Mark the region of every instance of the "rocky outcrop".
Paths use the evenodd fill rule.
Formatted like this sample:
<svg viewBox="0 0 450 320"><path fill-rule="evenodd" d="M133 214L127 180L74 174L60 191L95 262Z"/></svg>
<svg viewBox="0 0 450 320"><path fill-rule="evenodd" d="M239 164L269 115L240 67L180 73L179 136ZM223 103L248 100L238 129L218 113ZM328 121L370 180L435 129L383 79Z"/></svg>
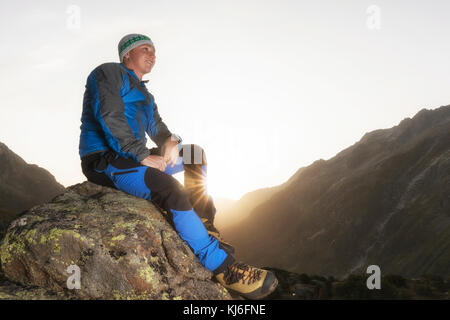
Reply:
<svg viewBox="0 0 450 320"><path fill-rule="evenodd" d="M0 239L3 232L9 224L17 215L33 206L47 202L57 195L64 191L64 186L58 183L52 175L48 171L33 164L28 164L20 157L12 151L4 144L0 142L0 158L1 162L0 179Z"/></svg>
<svg viewBox="0 0 450 320"><path fill-rule="evenodd" d="M147 200L131 196L117 190L85 182L67 188L66 192L58 196L48 203L33 207L11 223L0 247L1 268L8 280L23 286L34 286L48 291L47 296L56 296L67 299L231 299L229 293L221 286L211 280L213 274L203 267L185 242L179 237L163 211Z"/></svg>
<svg viewBox="0 0 450 320"><path fill-rule="evenodd" d="M264 265L299 273L327 275L342 277L355 272L365 272L368 265L378 265L383 273L398 274L409 278L429 274L450 277L450 106L444 106L433 110L423 109L412 118L405 119L392 128L376 130L366 134L357 142L328 160L321 159L301 169L279 190L255 209L241 222L222 230L223 237L235 246L237 258L256 265Z"/></svg>
<svg viewBox="0 0 450 320"><path fill-rule="evenodd" d="M15 283L8 280L3 275L0 270L0 300L60 300L64 298L58 295L43 288L35 286L26 286Z"/></svg>

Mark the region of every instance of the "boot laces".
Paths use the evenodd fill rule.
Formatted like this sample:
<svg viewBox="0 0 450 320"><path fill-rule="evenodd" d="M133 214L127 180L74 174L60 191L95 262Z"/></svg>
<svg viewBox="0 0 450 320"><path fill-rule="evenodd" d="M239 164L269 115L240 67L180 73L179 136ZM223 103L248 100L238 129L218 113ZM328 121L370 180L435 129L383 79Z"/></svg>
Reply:
<svg viewBox="0 0 450 320"><path fill-rule="evenodd" d="M263 271L263 270L249 266L250 265L240 262L236 262L227 267L224 278L226 284L230 284L235 283L242 280L243 285L247 282L249 284L259 280Z"/></svg>

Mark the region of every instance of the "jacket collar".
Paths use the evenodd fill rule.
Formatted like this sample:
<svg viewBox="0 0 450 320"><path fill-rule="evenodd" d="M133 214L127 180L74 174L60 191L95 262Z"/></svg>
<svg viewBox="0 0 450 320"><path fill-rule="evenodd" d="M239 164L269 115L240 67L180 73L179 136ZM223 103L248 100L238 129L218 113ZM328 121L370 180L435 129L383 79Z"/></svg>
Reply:
<svg viewBox="0 0 450 320"><path fill-rule="evenodd" d="M139 81L141 85L143 85L148 82L150 81L148 80L139 80L139 79L133 70L126 67L125 66L123 63L119 63L120 66L124 69L138 81Z"/></svg>

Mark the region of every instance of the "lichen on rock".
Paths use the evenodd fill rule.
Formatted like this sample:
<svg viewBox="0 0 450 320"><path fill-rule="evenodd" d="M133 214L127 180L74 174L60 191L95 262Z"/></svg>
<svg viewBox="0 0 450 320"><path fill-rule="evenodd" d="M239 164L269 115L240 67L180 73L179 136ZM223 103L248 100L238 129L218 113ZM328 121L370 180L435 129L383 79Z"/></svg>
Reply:
<svg viewBox="0 0 450 320"><path fill-rule="evenodd" d="M70 299L231 299L229 293L221 286L212 280L212 273L203 267L186 243L181 239L161 211L152 202L126 194L118 190L101 186L89 182L85 182L70 187L62 194L54 198L51 202L31 208L11 223L0 247L1 268L6 278L17 286L37 288L43 292L50 292L45 296ZM71 288L68 283L79 278L80 289ZM76 275L68 270L71 266L80 272Z"/></svg>

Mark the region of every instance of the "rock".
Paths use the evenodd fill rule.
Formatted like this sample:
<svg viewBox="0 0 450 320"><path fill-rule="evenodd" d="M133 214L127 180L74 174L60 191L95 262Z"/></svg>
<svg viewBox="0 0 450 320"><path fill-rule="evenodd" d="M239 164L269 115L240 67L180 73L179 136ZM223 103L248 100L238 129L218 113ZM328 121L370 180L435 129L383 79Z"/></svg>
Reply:
<svg viewBox="0 0 450 320"><path fill-rule="evenodd" d="M58 183L52 174L46 170L34 164L29 164L11 150L4 144L0 141L0 157L2 165L0 172L0 239L4 231L11 222L22 212L36 205L42 204L49 201L56 196L64 192L64 186Z"/></svg>
<svg viewBox="0 0 450 320"><path fill-rule="evenodd" d="M132 196L118 190L101 186L87 182L68 187L66 192L54 198L51 202L31 208L11 223L0 247L1 268L8 279L25 286L36 286L66 298L85 299L232 299L226 289L211 280L213 274L202 266L192 251L179 236L160 210L150 201ZM76 286L79 274L79 290Z"/></svg>
<svg viewBox="0 0 450 320"><path fill-rule="evenodd" d="M64 298L56 294L35 286L22 286L9 281L5 279L0 272L0 300L60 300Z"/></svg>

